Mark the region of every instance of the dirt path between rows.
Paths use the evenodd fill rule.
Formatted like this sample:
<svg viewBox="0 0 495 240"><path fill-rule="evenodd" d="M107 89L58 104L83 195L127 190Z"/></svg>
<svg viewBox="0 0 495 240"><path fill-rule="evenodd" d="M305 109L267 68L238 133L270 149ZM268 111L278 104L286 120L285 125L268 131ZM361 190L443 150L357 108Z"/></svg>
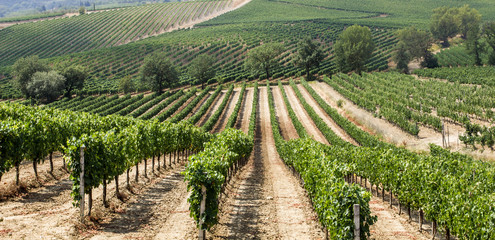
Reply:
<svg viewBox="0 0 495 240"><path fill-rule="evenodd" d="M162 109L155 115L151 118L156 118L176 104L181 98L182 97L180 97L176 99L170 103ZM157 105L154 106L157 107Z"/></svg>
<svg viewBox="0 0 495 240"><path fill-rule="evenodd" d="M140 115L135 118L138 118L142 116L145 116L147 113L151 111L155 108L160 104L166 101L168 101L166 100L172 96L169 96L159 102L152 106ZM137 109L133 110L135 111L137 110L143 106L145 105L143 105Z"/></svg>
<svg viewBox="0 0 495 240"><path fill-rule="evenodd" d="M328 145L329 143L319 129L318 129L313 121L303 108L303 107L300 103L291 86L284 86L289 102L297 117L307 131L308 135L312 136L315 140Z"/></svg>
<svg viewBox="0 0 495 240"><path fill-rule="evenodd" d="M222 91L213 102L212 104L207 111L201 118L196 125L199 126L203 126L208 120L215 112L219 107L221 103L225 97L226 93L226 91Z"/></svg>
<svg viewBox="0 0 495 240"><path fill-rule="evenodd" d="M227 122L229 118L232 114L235 107L239 99L240 95L240 90L238 91L233 91L229 102L225 108L221 116L215 125L212 132L215 133L221 132L225 129Z"/></svg>
<svg viewBox="0 0 495 240"><path fill-rule="evenodd" d="M366 131L384 138L384 140L392 143L398 145L406 143L408 145L414 145L417 141L414 137L406 133L396 126L383 119L376 118L370 113L356 105L344 97L327 84L322 82L310 82L316 92L330 105L336 109L343 116L354 122L357 126ZM338 108L336 102L342 99L343 103L342 108Z"/></svg>
<svg viewBox="0 0 495 240"><path fill-rule="evenodd" d="M136 201L129 205L123 213L114 214L108 222L103 224L99 233L90 239L151 239L159 235L163 230L172 227L167 220L173 217L177 206L181 204L182 200L187 198L186 184L183 180L183 176L179 173L185 169L181 167L170 173L165 178L161 179L144 193L139 195ZM161 238L160 239L171 239L173 238ZM186 219L191 219L188 215Z"/></svg>
<svg viewBox="0 0 495 240"><path fill-rule="evenodd" d="M197 94L195 94L192 96L177 109L169 118L166 119L169 119L173 117L179 113L191 103L197 96Z"/></svg>
<svg viewBox="0 0 495 240"><path fill-rule="evenodd" d="M374 117L373 114L359 107L347 99L327 84L323 82L310 82L313 88L329 105L336 109L343 116L354 123L358 127L367 132L379 136L383 140L394 144L398 146L403 146L412 151L429 151L429 144L431 143L442 146L442 137L441 133L437 132L430 128L419 125L420 130L417 137L410 135L395 125L384 119ZM446 129L448 129L449 134L446 139L450 147L451 151L457 151L474 157L478 159L491 160L495 160L494 152L488 151L474 151L470 148L466 148L459 140L459 136L464 132L463 128L449 122L445 122ZM344 103L341 109L337 105L337 100L342 100Z"/></svg>
<svg viewBox="0 0 495 240"><path fill-rule="evenodd" d="M54 169L53 176L50 172L50 166L48 156L45 161L37 165L37 169L40 183L36 181L33 167L32 162L28 161L24 161L20 164L19 171L19 181L20 179L19 189L15 184L16 172L15 167L11 169L3 175L0 184L0 200L4 197L11 197L12 194L17 194L21 192L29 191L29 189L39 187L43 184L50 184L58 182L62 178L66 178L68 174L63 167L63 163L62 154L58 152L54 152L52 160L53 160Z"/></svg>
<svg viewBox="0 0 495 240"><path fill-rule="evenodd" d="M163 169L164 159L161 158L161 171L156 170L157 165L155 161L155 177L151 170L152 160L147 161L147 173L148 177L144 177L144 161L139 164L140 177L138 183L134 183L135 167L131 172L131 182L134 194L125 189L126 174L119 175L120 190L127 202L122 202L115 197L115 182L108 183L107 196L110 207L104 208L102 202L103 191L101 186L93 190L93 206L92 217L98 224L92 224L87 228L81 230L79 223L79 209L73 206L70 194L72 187L72 181L65 179L47 184L42 187L32 190L21 196L0 203L0 238L15 239L32 239L36 238L51 239L68 239L87 238L93 236L97 239L103 234L103 239L114 237L121 238L122 234L150 235L158 227L150 228L149 217L158 214L161 210L150 209L148 203L154 201L155 194L164 193L160 189L164 189L171 173L175 171L177 177L177 164L173 164L174 168ZM169 197L163 205L172 206L170 201L177 198ZM164 181L156 185L163 177L167 177ZM131 214L135 217L126 218L126 214ZM160 222L152 226L162 226ZM167 166L169 161L167 158Z"/></svg>
<svg viewBox="0 0 495 240"><path fill-rule="evenodd" d="M307 103L314 107L313 108L320 118L322 118L326 125L330 127L333 132L338 136L344 140L356 146L359 145L352 137L348 135L346 131L341 128L319 105L312 97L302 85L298 85L298 88Z"/></svg>
<svg viewBox="0 0 495 240"><path fill-rule="evenodd" d="M245 97L241 106L240 112L237 120L235 126L236 129L240 129L245 133L247 134L249 130L249 123L250 117L252 113L252 106L254 98L254 88L247 89L246 87L245 93Z"/></svg>
<svg viewBox="0 0 495 240"><path fill-rule="evenodd" d="M193 116L210 97L212 95L209 93L207 94L205 94L207 95L203 97L203 99L198 102L198 103L193 109L184 119L185 120L186 120Z"/></svg>
<svg viewBox="0 0 495 240"><path fill-rule="evenodd" d="M272 90L274 101L275 109L280 128L281 128L281 133L283 137L285 140L289 140L299 138L299 136L289 116L289 114L287 108L283 99L282 93L279 87L273 87Z"/></svg>
<svg viewBox="0 0 495 240"><path fill-rule="evenodd" d="M322 239L324 235L319 224L304 190L297 179L291 174L279 157L276 151L271 128L268 101L267 87L260 87L260 112L253 156L251 162L241 174L238 183L231 189L236 193L227 195L226 205L228 209L222 210L221 223L213 232L215 238L240 239L238 238L248 239L252 238L259 239Z"/></svg>

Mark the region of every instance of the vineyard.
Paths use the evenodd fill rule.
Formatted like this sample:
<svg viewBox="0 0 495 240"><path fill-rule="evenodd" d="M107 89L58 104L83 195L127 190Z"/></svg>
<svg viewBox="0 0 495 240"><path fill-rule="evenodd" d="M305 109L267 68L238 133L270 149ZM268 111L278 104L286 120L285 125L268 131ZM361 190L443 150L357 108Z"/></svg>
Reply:
<svg viewBox="0 0 495 240"><path fill-rule="evenodd" d="M29 55L38 55L42 58L57 56L94 49L105 48L124 44L141 39L157 35L174 28L178 28L188 23L215 13L229 7L227 6L233 2L227 1L196 1L190 2L163 4L152 4L136 7L131 7L88 14L46 21L16 25L0 31L0 54L1 58L0 65L4 66L13 64L17 58ZM57 44L53 44L56 38Z"/></svg>
<svg viewBox="0 0 495 240"><path fill-rule="evenodd" d="M208 87L201 91L194 88L161 94L110 96L77 98L55 102L43 108L34 108L11 103L2 103L1 113L2 153L2 173L7 184L16 184L12 171L25 171L23 160L31 162L34 169L43 165L45 159L60 152L66 156L67 168L74 185L59 194L70 194L76 203L80 198L78 185L80 172L79 157L81 145L86 147L85 158L88 163L85 190L90 199L101 199L103 203L91 202L98 214L111 202L115 205L114 194L108 194L111 188L119 199L129 187L139 183L139 173L147 179L160 173L160 168L179 172L184 160L188 159L184 177L191 195L179 194L184 198L196 224L191 221L186 229L176 234L193 234L196 225L201 226L215 236L229 234L220 230L231 219L222 213L231 199L238 174L242 174L257 161L280 159L287 165L285 176L303 182L309 199L295 197L297 201L311 201L319 223L304 222L309 225L318 224L333 238L347 238L353 235L352 209L353 203L361 206L361 234L388 234L374 229L384 223L372 215L376 208L369 206L372 196L365 189L371 189L385 200L385 196L409 212L418 211L439 230L465 239L486 238L494 234L491 229L472 231L470 227L487 224L492 218L472 218L469 223L454 216L466 215L487 216L492 187L493 165L449 152L432 145L430 155L412 153L384 142L360 128L327 103L308 82L301 78L298 84L293 80L260 86L248 87L245 83L236 88L229 86ZM376 73L362 76L373 80L376 84L386 84L389 78L398 85L405 84L397 81L403 78L413 85L414 81L405 75ZM359 76L337 75L323 83L330 86L341 81L359 83ZM274 152L263 155L250 155L251 151L268 151L265 142L273 144ZM200 217L199 208L203 194L207 195L205 217ZM153 234L164 234L162 229L157 232L135 233L149 237ZM190 218L180 210L175 217ZM442 184L433 186L423 181L434 181ZM126 188L119 188L119 182L126 182ZM418 81L415 89L420 89L422 82ZM109 237L108 232L95 233ZM184 209L184 204L178 204L177 209ZM22 148L23 155L18 155L18 148ZM459 165L463 171L454 171ZM432 82L446 86L452 84ZM389 83L390 94L394 92ZM337 201L340 205L328 204ZM232 126L243 131L230 129ZM7 208L9 201L3 203Z"/></svg>
<svg viewBox="0 0 495 240"><path fill-rule="evenodd" d="M258 78L244 68L244 60L248 51L265 41L284 41L286 50L279 57L281 65L272 71L274 77L288 77L302 74L304 71L294 66L291 58L296 49L300 36L309 35L322 40L325 53L332 53L331 42L335 40L345 25L333 25L329 26L324 22L295 22L290 25L286 23L265 23L211 26L213 27L177 31L170 35L164 35L117 47L97 50L55 58L50 61L55 65L68 61L88 67L90 71L90 77L86 82L81 94L117 93L117 81L128 74L139 79L139 70L145 57L156 51L165 51L170 59L179 66L180 71L185 72L189 62L200 54L208 54L217 58L214 67L217 71L217 79L224 81L239 81L243 79L251 79ZM391 53L393 45L396 41L391 32L385 29L375 29L373 34L378 47L374 55L369 61L367 65L370 70L383 70L388 68L388 59ZM0 80L0 90L3 98L11 98L19 95L10 82L10 76ZM314 69L315 73L328 74L336 71L336 66L332 60L334 55L329 55L321 65L319 69ZM191 78L186 74L182 74L179 85L191 83ZM245 29L239 32L238 28ZM214 37L211 32L215 32Z"/></svg>
<svg viewBox="0 0 495 240"><path fill-rule="evenodd" d="M491 97L494 93L494 89L486 85L481 88L477 86L462 85L458 82L454 84L448 84L434 80L418 80L411 76L393 73L375 73L371 74L365 74L361 77L357 75L348 76L341 74L335 75L331 78L324 78L325 82L351 101L379 117L383 117L413 135L419 134L418 123L442 132L442 121L446 120L461 124L472 119L477 119L489 122L493 121L494 117L493 113L494 101Z"/></svg>
<svg viewBox="0 0 495 240"><path fill-rule="evenodd" d="M26 40L35 47L44 50L51 55L25 49L16 55L10 46L6 54L13 58L3 58L5 62L0 70L0 92L2 98L13 98L21 95L12 85L9 66L19 57L37 54L41 57L58 56L47 59L54 67L65 62L76 63L87 67L90 71L90 76L80 94L116 93L118 80L126 76L132 76L135 81L139 79L139 70L145 57L155 52L163 51L179 68L181 72L185 73L189 62L200 54L209 54L216 59L217 78L211 81L239 81L243 79L253 79L259 77L244 69L245 54L251 49L267 41L283 42L285 50L279 57L280 66L273 71L275 77L287 77L299 75L304 71L295 67L292 58L301 36L308 36L321 42L324 51L328 57L314 73L329 74L337 70L333 58L332 44L343 29L350 24L339 23L339 19L348 18L355 14L346 11L320 8L315 5L297 9L281 3L255 0L239 10L222 15L230 24L223 24L216 18L198 25L196 29L184 29L120 46L112 47L115 41L122 39L122 34L116 30L102 30L98 34L96 27L94 36L100 36L98 41L81 39L81 44L92 44L80 49L75 42L79 40L71 35L65 35L60 37L73 39L67 48L49 41L49 48L56 49L57 54L30 40ZM369 70L383 70L388 68L388 61L396 40L393 36L393 29L380 27L371 29L377 49L367 64ZM119 11L144 11L146 7L137 7L80 16L68 19L61 19L55 21L72 21L78 25L86 25L79 20L95 17L101 14L120 16ZM236 23L239 15L244 15L244 9L258 14L249 14L252 20ZM207 2L180 3L176 6L188 6L192 4L228 4L221 1ZM187 74L182 74L179 85L194 83ZM353 18L372 17L373 14L356 13ZM66 54L72 52L66 49L89 50L79 53ZM135 32L147 32L137 25L133 25ZM266 11L267 7L281 12L277 15ZM111 37L100 33L105 31L115 32ZM277 16L277 21L265 20L271 16ZM17 39L8 34L5 41ZM184 19L191 15L177 15ZM38 28L37 23L32 23L33 28ZM167 4L159 5L166 9ZM291 16L285 19L280 15ZM113 29L112 25L108 23L108 28ZM94 49L95 45L104 48ZM147 23L143 17L140 21ZM52 39L52 34L46 34ZM143 87L139 91L147 89Z"/></svg>
<svg viewBox="0 0 495 240"><path fill-rule="evenodd" d="M0 30L0 239L275 239L495 239L495 164L492 160L495 143L495 84L493 66L473 66L471 57L461 44L435 53L441 68L415 70L409 75L388 68L398 56L396 29L414 23L426 27L433 7L463 5L449 1L403 1L377 0L373 2L302 0L203 0L165 3L153 3L10 26ZM38 105L33 99L21 99L12 75L20 72L16 58L37 54L56 71L69 63L84 66L89 75L81 89L73 90L74 95ZM151 55L170 59L179 74L161 72L162 76L146 75L143 65ZM340 33L354 29L354 37L369 39L366 58L342 48L360 48L346 43ZM212 57L207 64L217 75L203 81L193 73L197 58ZM260 62L261 70L257 72L249 66L257 51L266 50L264 58L270 54L266 46L278 53L268 58L279 64ZM494 17L492 1L474 0L469 5L479 8L486 21ZM344 73L342 51L361 62L354 72ZM123 79L136 85L132 91L122 90ZM159 87L147 86L146 80L154 81L165 78ZM301 39L314 43L320 53L314 52ZM29 85L41 82L33 76ZM318 63L309 67L308 59ZM357 23L369 28L351 26Z"/></svg>

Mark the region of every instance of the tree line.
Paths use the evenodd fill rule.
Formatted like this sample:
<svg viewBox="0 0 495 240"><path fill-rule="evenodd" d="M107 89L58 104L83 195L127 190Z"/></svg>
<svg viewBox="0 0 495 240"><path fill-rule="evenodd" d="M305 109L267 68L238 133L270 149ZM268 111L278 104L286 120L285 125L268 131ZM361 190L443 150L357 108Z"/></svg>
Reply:
<svg viewBox="0 0 495 240"><path fill-rule="evenodd" d="M412 26L401 29L395 33L399 41L393 58L397 65L397 69L405 73L409 72L408 64L413 60L417 60L421 61L421 67L431 68L438 67L438 63L430 49L435 41L440 41L441 46L445 48L450 46L449 39L458 36L463 40L466 49L472 57L475 65L482 65L482 61L481 57L482 53L489 53L488 64L495 65L495 21L490 21L482 24L481 19L481 15L477 10L466 5L459 7L442 7L434 9L430 20L429 31L417 29L416 27Z"/></svg>

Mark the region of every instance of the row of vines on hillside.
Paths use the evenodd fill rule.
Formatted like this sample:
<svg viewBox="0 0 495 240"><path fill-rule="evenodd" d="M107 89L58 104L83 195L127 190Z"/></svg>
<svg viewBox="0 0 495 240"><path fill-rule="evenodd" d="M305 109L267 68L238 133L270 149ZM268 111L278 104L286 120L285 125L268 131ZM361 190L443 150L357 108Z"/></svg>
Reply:
<svg viewBox="0 0 495 240"><path fill-rule="evenodd" d="M107 183L127 171L134 166L138 167L139 162L166 154L186 151L200 151L203 147L203 143L208 141L211 136L200 129L184 122L179 124L163 123L156 121L144 121L115 116L103 117L86 113L77 113L49 108L29 107L16 104L9 104L1 103L0 108L0 129L2 145L0 149L0 176L14 166L18 170L19 163L25 159L32 161L34 167L48 155L55 151L64 152L67 160L73 186L71 195L77 203L80 199L79 192L79 175L81 170L79 162L79 152L81 147L85 146L85 193L91 194L91 190L103 184L104 190Z"/></svg>

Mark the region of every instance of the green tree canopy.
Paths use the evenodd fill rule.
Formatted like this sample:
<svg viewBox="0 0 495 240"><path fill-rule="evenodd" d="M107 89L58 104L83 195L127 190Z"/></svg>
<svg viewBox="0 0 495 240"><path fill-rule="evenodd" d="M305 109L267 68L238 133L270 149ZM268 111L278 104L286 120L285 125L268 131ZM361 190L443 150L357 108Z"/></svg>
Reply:
<svg viewBox="0 0 495 240"><path fill-rule="evenodd" d="M409 54L409 49L406 44L402 41L399 41L396 48L396 51L393 56L393 60L395 61L397 65L396 68L400 70L403 73L409 73L408 63L409 63L411 58Z"/></svg>
<svg viewBox="0 0 495 240"><path fill-rule="evenodd" d="M475 9L471 8L470 9L468 5L464 5L464 6L458 9L457 21L459 25L459 33L461 33L463 38L467 39L468 35L468 32L476 28L478 29L480 28L481 20L481 14Z"/></svg>
<svg viewBox="0 0 495 240"><path fill-rule="evenodd" d="M119 91L125 93L125 94L130 93L134 91L135 91L136 87L130 76L125 76L119 80Z"/></svg>
<svg viewBox="0 0 495 240"><path fill-rule="evenodd" d="M318 43L313 41L309 38L307 38L299 42L297 55L295 57L295 62L297 66L305 69L308 80L310 79L310 70L315 67L319 67L320 64L323 60L325 56L322 49Z"/></svg>
<svg viewBox="0 0 495 240"><path fill-rule="evenodd" d="M271 78L270 77L270 71L280 62L276 59L284 50L283 44L278 43L267 43L250 50L248 53L246 64L246 67L256 74L258 74L261 72L265 72L267 79Z"/></svg>
<svg viewBox="0 0 495 240"><path fill-rule="evenodd" d="M419 59L424 57L428 51L432 44L432 40L430 34L425 31L416 29L414 26L412 26L397 31L398 40L404 43L404 46L407 50L410 57L414 59Z"/></svg>
<svg viewBox="0 0 495 240"><path fill-rule="evenodd" d="M88 78L89 75L87 70L85 67L78 65L69 65L71 66L64 67L60 72L63 77L64 75L65 81L64 86L65 92L65 96L69 98L73 97L72 96L72 91L78 89L82 89L84 85L84 81Z"/></svg>
<svg viewBox="0 0 495 240"><path fill-rule="evenodd" d="M21 58L16 61L12 67L14 79L14 84L21 92L26 98L30 97L27 90L27 86L31 79L34 73L39 72L46 72L50 70L49 66L45 62L40 60L38 56L28 56L30 57Z"/></svg>
<svg viewBox="0 0 495 240"><path fill-rule="evenodd" d="M41 101L44 100L50 102L54 100L62 94L64 87L65 78L61 75L54 71L48 72L37 72L33 74L32 79L27 85L26 89L29 95L33 98Z"/></svg>
<svg viewBox="0 0 495 240"><path fill-rule="evenodd" d="M176 68L166 56L165 53L155 53L145 58L143 67L141 71L142 73L142 81L150 86L152 90L157 92L157 93L161 94L164 88L170 87L178 81L179 74Z"/></svg>
<svg viewBox="0 0 495 240"><path fill-rule="evenodd" d="M189 75L195 79L196 79L196 83L202 84L202 88L204 88L204 84L209 80L215 77L216 73L216 71L213 66L215 63L215 59L209 55L203 54L194 59L190 64L189 69Z"/></svg>
<svg viewBox="0 0 495 240"><path fill-rule="evenodd" d="M485 37L487 43L490 47L492 51L491 51L489 59L489 64L491 65L495 65L495 21L489 21L491 22L486 22L483 26L483 33Z"/></svg>
<svg viewBox="0 0 495 240"><path fill-rule="evenodd" d="M430 26L430 30L434 37L442 41L445 47L449 46L448 37L454 37L459 31L459 19L458 15L460 10L457 8L440 7L433 10L433 14L431 18Z"/></svg>
<svg viewBox="0 0 495 240"><path fill-rule="evenodd" d="M355 71L360 74L365 68L366 61L371 57L375 47L372 37L371 32L369 28L357 25L352 26L347 28L340 34L339 38L334 45L335 57L336 57L337 65L340 67L341 71Z"/></svg>

